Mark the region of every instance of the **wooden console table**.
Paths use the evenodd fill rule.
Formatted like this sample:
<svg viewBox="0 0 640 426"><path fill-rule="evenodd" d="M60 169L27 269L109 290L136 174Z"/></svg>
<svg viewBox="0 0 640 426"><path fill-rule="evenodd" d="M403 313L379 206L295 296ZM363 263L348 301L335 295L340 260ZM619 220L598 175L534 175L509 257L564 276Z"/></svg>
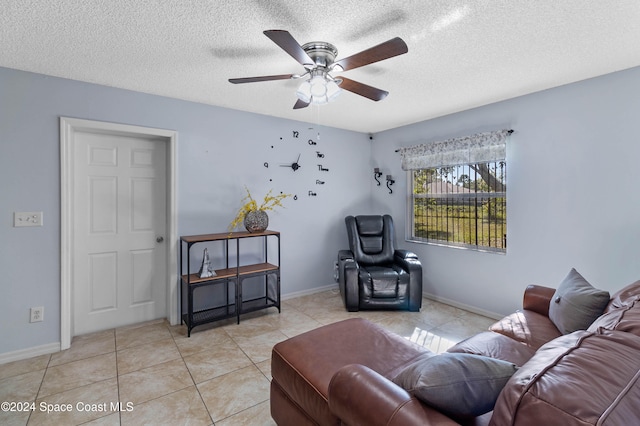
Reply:
<svg viewBox="0 0 640 426"><path fill-rule="evenodd" d="M258 233L238 232L209 234L186 236L180 237L181 297L181 321L187 325L189 338L192 329L197 326L235 316L239 325L241 314L272 307L276 307L280 313L280 232L266 230ZM222 243L225 256L225 267L221 269L215 269L215 276L200 279L199 273L192 273L191 268L192 255L191 250L195 245L204 243ZM214 286L223 286L224 302L194 311L194 301L196 290ZM263 262L247 264L242 264L240 257L241 253L240 244L241 240L261 238L263 242ZM247 301L243 297L243 281L247 278L264 276L264 295ZM277 260L275 264L269 262L268 242L270 238L275 238L277 242ZM230 242L232 250L235 247L235 265L230 265ZM187 311L183 311L185 296L187 301Z"/></svg>

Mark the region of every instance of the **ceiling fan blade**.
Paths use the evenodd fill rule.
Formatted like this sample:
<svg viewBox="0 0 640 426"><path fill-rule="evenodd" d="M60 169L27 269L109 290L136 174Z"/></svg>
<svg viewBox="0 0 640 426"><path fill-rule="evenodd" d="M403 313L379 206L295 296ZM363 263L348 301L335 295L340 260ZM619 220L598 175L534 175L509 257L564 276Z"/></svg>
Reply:
<svg viewBox="0 0 640 426"><path fill-rule="evenodd" d="M348 57L335 62L334 65L339 66L345 71L356 68L403 54L408 52L408 48L405 42L401 38L397 37L373 47Z"/></svg>
<svg viewBox="0 0 640 426"><path fill-rule="evenodd" d="M370 99L374 101L379 101L383 99L387 96L389 92L340 76L335 78L342 81L339 85L340 88L351 92Z"/></svg>
<svg viewBox="0 0 640 426"><path fill-rule="evenodd" d="M229 82L236 84L245 83L258 82L276 80L292 79L295 76L292 74L284 74L282 75L263 76L257 77L239 78L235 78L229 79Z"/></svg>
<svg viewBox="0 0 640 426"><path fill-rule="evenodd" d="M309 103L302 101L304 100L298 99L293 108L294 109L299 109L307 107L309 104Z"/></svg>
<svg viewBox="0 0 640 426"><path fill-rule="evenodd" d="M297 61L304 66L311 66L315 65L314 61L307 54L289 32L284 30L265 30L263 33L281 48L290 55Z"/></svg>

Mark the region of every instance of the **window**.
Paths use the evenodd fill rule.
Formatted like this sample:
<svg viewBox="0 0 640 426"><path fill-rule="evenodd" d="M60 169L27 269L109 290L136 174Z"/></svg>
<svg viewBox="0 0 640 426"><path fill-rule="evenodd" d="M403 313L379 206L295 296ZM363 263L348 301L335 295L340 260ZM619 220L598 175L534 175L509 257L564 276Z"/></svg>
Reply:
<svg viewBox="0 0 640 426"><path fill-rule="evenodd" d="M413 170L410 173L411 192L410 203L410 239L414 240L494 251L505 251L507 242L506 235L506 161L499 161L438 168Z"/></svg>
<svg viewBox="0 0 640 426"><path fill-rule="evenodd" d="M409 183L407 235L410 240L500 252L506 252L507 241L506 140L512 130L502 130L398 149L402 156L402 169L408 171Z"/></svg>

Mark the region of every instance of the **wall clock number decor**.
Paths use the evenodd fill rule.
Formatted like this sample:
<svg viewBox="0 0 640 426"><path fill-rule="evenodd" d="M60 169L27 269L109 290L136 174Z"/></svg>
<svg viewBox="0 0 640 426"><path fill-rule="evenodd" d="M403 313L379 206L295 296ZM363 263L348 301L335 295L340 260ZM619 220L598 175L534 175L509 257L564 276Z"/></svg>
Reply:
<svg viewBox="0 0 640 426"><path fill-rule="evenodd" d="M294 162L290 164L281 164L281 167L290 167L294 172L296 171L301 167L299 163L301 155L302 154L299 154L297 160Z"/></svg>
<svg viewBox="0 0 640 426"><path fill-rule="evenodd" d="M299 200L296 192L300 192L304 187L304 181L308 180L315 187L326 184L326 178L318 179L318 172L326 173L330 170L319 163L317 172L314 167L306 167L308 161L313 161L313 158L325 159L325 154L318 149L319 142L312 135L296 130L292 130L289 137L280 137L276 143L268 145L268 161L263 162L264 169L268 176L269 181L274 187L274 191L291 194L294 200ZM308 190L308 196L316 197L319 193L314 190ZM295 157L295 161L281 162L288 157ZM309 132L314 132L313 128L309 128Z"/></svg>

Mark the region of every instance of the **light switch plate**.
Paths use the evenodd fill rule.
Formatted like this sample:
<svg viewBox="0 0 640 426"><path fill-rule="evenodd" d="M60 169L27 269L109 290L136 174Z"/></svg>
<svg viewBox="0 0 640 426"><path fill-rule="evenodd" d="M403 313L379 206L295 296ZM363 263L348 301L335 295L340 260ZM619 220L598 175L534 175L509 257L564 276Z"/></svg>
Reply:
<svg viewBox="0 0 640 426"><path fill-rule="evenodd" d="M40 226L43 226L43 212L14 212L14 227Z"/></svg>

